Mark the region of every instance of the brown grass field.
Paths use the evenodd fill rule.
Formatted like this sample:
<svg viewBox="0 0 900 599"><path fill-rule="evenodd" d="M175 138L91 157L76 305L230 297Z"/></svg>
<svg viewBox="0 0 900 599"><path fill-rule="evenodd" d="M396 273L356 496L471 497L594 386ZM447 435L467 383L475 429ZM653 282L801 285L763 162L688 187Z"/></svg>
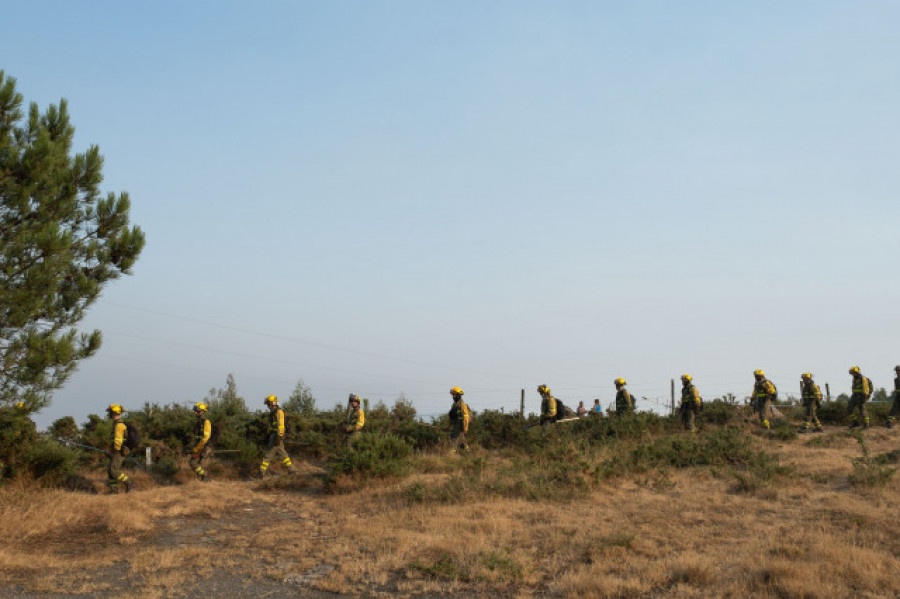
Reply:
<svg viewBox="0 0 900 599"><path fill-rule="evenodd" d="M365 483L348 481L336 492L324 492L316 466L308 465L297 475L250 482L227 480L199 483L184 475L176 485L160 486L139 472L132 494L110 495L43 489L30 482L15 481L0 489L0 597L230 597L332 596L476 597L788 597L829 598L900 597L900 481L894 476L883 486L849 484L854 459L861 455L859 442L841 430L831 429L824 434L783 441L758 437L754 441L795 470L771 484L748 488L707 468L670 469L605 480L574 501L543 502L492 496L464 502L410 502L409 486L432 487L448 481L454 461L472 458L436 454L415 456L420 466L412 477ZM900 431L877 428L864 433L872 455L897 450ZM486 473L503 465L503 452L477 451ZM99 488L102 474L90 473Z"/></svg>

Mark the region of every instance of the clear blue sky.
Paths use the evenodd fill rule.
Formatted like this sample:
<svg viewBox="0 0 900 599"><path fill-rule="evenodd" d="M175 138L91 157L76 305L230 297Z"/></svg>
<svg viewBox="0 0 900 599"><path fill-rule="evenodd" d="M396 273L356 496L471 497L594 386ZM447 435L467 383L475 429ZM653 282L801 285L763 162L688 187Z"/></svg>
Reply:
<svg viewBox="0 0 900 599"><path fill-rule="evenodd" d="M857 363L880 386L891 386L900 322L898 277L900 157L900 4L893 2L513 2L22 2L4 7L0 68L18 80L20 92L43 107L67 97L80 151L97 143L106 159L104 190L131 193L133 221L146 231L148 243L131 276L110 284L82 325L104 331L104 348L80 369L37 420L42 426L68 413L79 421L113 403L196 402L233 372L240 392L254 408L271 392L286 399L301 377L326 408L354 393L391 404L402 391L424 415L448 409L450 386L462 386L473 409L515 407L523 387L529 411L538 410L537 384L546 383L563 401L612 400L617 375L640 397L668 398L670 379L691 372L704 396L750 393L753 369L764 368L783 394L797 391L800 373L810 371L836 393L849 389L848 367Z"/></svg>

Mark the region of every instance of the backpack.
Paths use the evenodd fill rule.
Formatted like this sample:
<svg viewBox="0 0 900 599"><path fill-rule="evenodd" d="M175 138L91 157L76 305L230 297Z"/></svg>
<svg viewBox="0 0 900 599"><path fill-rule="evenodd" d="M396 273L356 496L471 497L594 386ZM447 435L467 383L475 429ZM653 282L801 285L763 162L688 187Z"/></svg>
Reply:
<svg viewBox="0 0 900 599"><path fill-rule="evenodd" d="M129 449L133 451L141 446L141 436L136 424L132 423L126 423L126 432L124 441L124 445Z"/></svg>
<svg viewBox="0 0 900 599"><path fill-rule="evenodd" d="M875 389L874 385L872 381L869 377L865 377L869 387L869 395L866 397L868 398L872 397L875 393Z"/></svg>
<svg viewBox="0 0 900 599"><path fill-rule="evenodd" d="M211 447L218 441L220 433L220 428L214 423L210 422L211 426L211 431L209 440L207 442L207 446Z"/></svg>
<svg viewBox="0 0 900 599"><path fill-rule="evenodd" d="M576 413L570 408L566 406L558 399L556 399L556 415L554 420L556 421L560 420L564 418L575 417Z"/></svg>
<svg viewBox="0 0 900 599"><path fill-rule="evenodd" d="M769 381L773 388L774 392L772 398L773 402L777 401L778 397L778 394L777 387L773 382Z"/></svg>

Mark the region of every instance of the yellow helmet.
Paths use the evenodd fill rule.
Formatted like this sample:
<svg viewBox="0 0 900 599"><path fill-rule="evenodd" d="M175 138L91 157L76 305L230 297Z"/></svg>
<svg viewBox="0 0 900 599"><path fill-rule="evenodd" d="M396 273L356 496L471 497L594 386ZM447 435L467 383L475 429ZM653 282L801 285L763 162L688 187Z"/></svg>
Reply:
<svg viewBox="0 0 900 599"><path fill-rule="evenodd" d="M691 375L687 374L683 374L681 377L681 380L687 382L693 381Z"/></svg>
<svg viewBox="0 0 900 599"><path fill-rule="evenodd" d="M544 384L540 384L537 388L538 393L543 394L550 393L550 390L548 386Z"/></svg>
<svg viewBox="0 0 900 599"><path fill-rule="evenodd" d="M764 377L765 375L763 370L759 369L756 369L753 374L758 377Z"/></svg>
<svg viewBox="0 0 900 599"><path fill-rule="evenodd" d="M359 403L360 399L358 395L354 394L351 393L348 398L348 402L352 402Z"/></svg>
<svg viewBox="0 0 900 599"><path fill-rule="evenodd" d="M208 405L202 402L198 402L194 404L193 410L196 412L201 412L199 413L205 412L209 409Z"/></svg>
<svg viewBox="0 0 900 599"><path fill-rule="evenodd" d="M618 378L616 378L614 382L615 385L626 385L626 382L624 378L620 377Z"/></svg>
<svg viewBox="0 0 900 599"><path fill-rule="evenodd" d="M25 402L21 401L15 403L15 407L18 409L23 409L23 410L27 408Z"/></svg>
<svg viewBox="0 0 900 599"><path fill-rule="evenodd" d="M267 405L276 405L278 404L278 400L277 396L273 395L269 395L265 397L264 403Z"/></svg>
<svg viewBox="0 0 900 599"><path fill-rule="evenodd" d="M852 374L859 374L860 372L860 368L857 366L853 366L849 369L849 373Z"/></svg>
<svg viewBox="0 0 900 599"><path fill-rule="evenodd" d="M108 406L107 410L110 414L121 415L125 410L121 405L117 404L112 404Z"/></svg>
<svg viewBox="0 0 900 599"><path fill-rule="evenodd" d="M812 374L808 372L801 374L802 379L811 380L812 378Z"/></svg>
<svg viewBox="0 0 900 599"><path fill-rule="evenodd" d="M464 395L464 392L460 387L456 386L450 390L450 394L453 395Z"/></svg>

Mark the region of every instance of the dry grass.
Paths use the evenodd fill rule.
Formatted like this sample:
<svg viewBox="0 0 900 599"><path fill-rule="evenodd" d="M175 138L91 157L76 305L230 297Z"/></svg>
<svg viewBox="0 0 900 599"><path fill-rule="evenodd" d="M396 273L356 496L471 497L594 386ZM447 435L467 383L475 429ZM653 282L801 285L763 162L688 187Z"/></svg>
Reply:
<svg viewBox="0 0 900 599"><path fill-rule="evenodd" d="M682 469L610 481L580 500L563 504L488 497L462 504L408 503L401 498L412 478L326 496L311 476L260 483L230 481L155 488L149 480L138 480L139 490L129 495L109 496L46 490L19 481L0 490L0 587L39 594L53 592L101 594L129 588L129 596L156 597L192 596L201 590L219 596L337 593L348 595L470 595L588 597L900 597L900 540L895 519L900 510L900 482L891 479L885 487L857 488L848 484L853 458L860 456L857 440L839 431L784 442L770 441L767 448L794 467L794 474L759 492L735 493L734 480L708 469ZM442 485L454 472L433 456L422 456L426 463L415 478L423 485ZM878 430L866 436L873 455L896 447L898 433ZM487 471L502 460L487 452Z"/></svg>

